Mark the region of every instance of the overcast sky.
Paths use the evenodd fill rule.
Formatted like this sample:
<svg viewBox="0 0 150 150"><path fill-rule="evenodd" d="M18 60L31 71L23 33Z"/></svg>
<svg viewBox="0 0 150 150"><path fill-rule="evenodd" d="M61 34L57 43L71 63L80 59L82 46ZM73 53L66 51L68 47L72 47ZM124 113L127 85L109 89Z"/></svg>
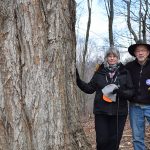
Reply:
<svg viewBox="0 0 150 150"><path fill-rule="evenodd" d="M95 38L93 39L97 41L98 43L98 40L101 44L102 42L104 37L107 35L108 31L107 17L104 15L102 15L106 12L105 11L104 9L100 9L100 7L98 1L99 0L93 0L92 7L91 25L90 30L90 38ZM79 3L80 3L77 9L77 24L78 30L80 35L85 35L87 26L87 20L88 18L87 13L88 15L87 8L87 4L86 0L76 0L78 4Z"/></svg>
<svg viewBox="0 0 150 150"><path fill-rule="evenodd" d="M100 4L100 2L99 1L103 2L101 1L103 0L93 0L92 7L91 25L90 30L90 39L94 40L97 44L99 46L105 46L106 44L104 39L107 39L108 41L108 20L105 8L104 9L104 5ZM85 37L87 25L87 20L88 18L87 13L88 15L87 4L87 0L76 0L77 4L77 21L76 26L77 32L77 36L80 36ZM120 17L115 16L114 23L114 27L116 32L118 28L120 30L125 30L126 26L126 21L124 20ZM127 48L123 49L121 49L122 54L121 55L123 56L123 60L128 57L130 57L131 56L127 53L122 51L127 51ZM125 41L124 41L120 43L123 43L124 45ZM95 54L90 54L93 55Z"/></svg>

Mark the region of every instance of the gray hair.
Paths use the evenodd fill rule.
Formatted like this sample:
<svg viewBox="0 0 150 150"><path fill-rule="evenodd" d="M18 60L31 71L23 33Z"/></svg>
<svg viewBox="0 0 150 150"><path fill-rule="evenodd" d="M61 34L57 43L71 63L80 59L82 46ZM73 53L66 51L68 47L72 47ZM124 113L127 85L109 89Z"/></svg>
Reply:
<svg viewBox="0 0 150 150"><path fill-rule="evenodd" d="M105 52L104 59L105 59L109 56L107 55L114 54L119 60L120 58L120 54L118 49L114 47L109 47L109 49Z"/></svg>

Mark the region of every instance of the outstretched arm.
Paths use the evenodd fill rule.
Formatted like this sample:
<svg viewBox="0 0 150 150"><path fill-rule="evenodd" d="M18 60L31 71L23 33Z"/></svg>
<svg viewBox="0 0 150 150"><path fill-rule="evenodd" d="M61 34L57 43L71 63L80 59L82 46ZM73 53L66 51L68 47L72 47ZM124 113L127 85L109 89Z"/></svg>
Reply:
<svg viewBox="0 0 150 150"><path fill-rule="evenodd" d="M91 94L95 92L97 88L96 81L96 77L95 73L89 83L87 83L81 80L77 69L76 70L76 81L79 88L84 92L88 94Z"/></svg>

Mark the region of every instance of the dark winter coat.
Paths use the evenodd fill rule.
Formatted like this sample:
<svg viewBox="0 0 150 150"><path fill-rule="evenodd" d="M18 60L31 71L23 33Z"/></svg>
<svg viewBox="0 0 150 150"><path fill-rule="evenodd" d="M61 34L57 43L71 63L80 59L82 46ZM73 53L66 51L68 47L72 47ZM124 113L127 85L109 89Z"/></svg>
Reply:
<svg viewBox="0 0 150 150"><path fill-rule="evenodd" d="M131 102L136 103L146 104L150 104L150 90L147 89L150 88L150 86L148 82L149 80L150 82L150 59L148 60L147 61L143 66L138 63L137 59L133 61L128 63L126 66L126 67L130 72L132 78L133 84L135 88L135 93L136 93L134 97L131 100Z"/></svg>
<svg viewBox="0 0 150 150"><path fill-rule="evenodd" d="M79 76L77 76L77 84L80 89L84 92L90 94L96 92L94 102L94 110L93 108L94 114L104 114L113 115L117 115L117 111L118 113L118 115L126 115L128 112L128 108L127 99L131 97L133 94L133 86L130 75L127 69L121 64L118 70L114 76L117 77L116 83L114 84L119 84L120 88L121 89L123 94L117 96L117 101L115 102L110 103L103 100L103 95L102 90L106 85L111 84L107 81L106 77L108 73L104 67L104 66L102 63L97 71L96 71L91 80L89 83L85 83L85 82L81 80Z"/></svg>

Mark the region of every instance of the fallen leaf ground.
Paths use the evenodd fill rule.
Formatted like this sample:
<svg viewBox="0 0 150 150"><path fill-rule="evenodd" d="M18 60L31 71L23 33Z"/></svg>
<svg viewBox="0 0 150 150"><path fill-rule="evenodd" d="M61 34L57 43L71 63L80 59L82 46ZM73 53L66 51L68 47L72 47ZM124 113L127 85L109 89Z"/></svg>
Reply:
<svg viewBox="0 0 150 150"><path fill-rule="evenodd" d="M92 150L96 150L95 135L94 123L94 119L93 118L89 118L87 119L82 119L85 121L82 121L83 128L88 139L92 146ZM131 130L129 122L129 119L127 119L125 127L123 134L123 135L120 145L120 149L118 150L133 150L132 139ZM150 150L150 126L147 126L146 129L145 141L147 148L147 150Z"/></svg>

